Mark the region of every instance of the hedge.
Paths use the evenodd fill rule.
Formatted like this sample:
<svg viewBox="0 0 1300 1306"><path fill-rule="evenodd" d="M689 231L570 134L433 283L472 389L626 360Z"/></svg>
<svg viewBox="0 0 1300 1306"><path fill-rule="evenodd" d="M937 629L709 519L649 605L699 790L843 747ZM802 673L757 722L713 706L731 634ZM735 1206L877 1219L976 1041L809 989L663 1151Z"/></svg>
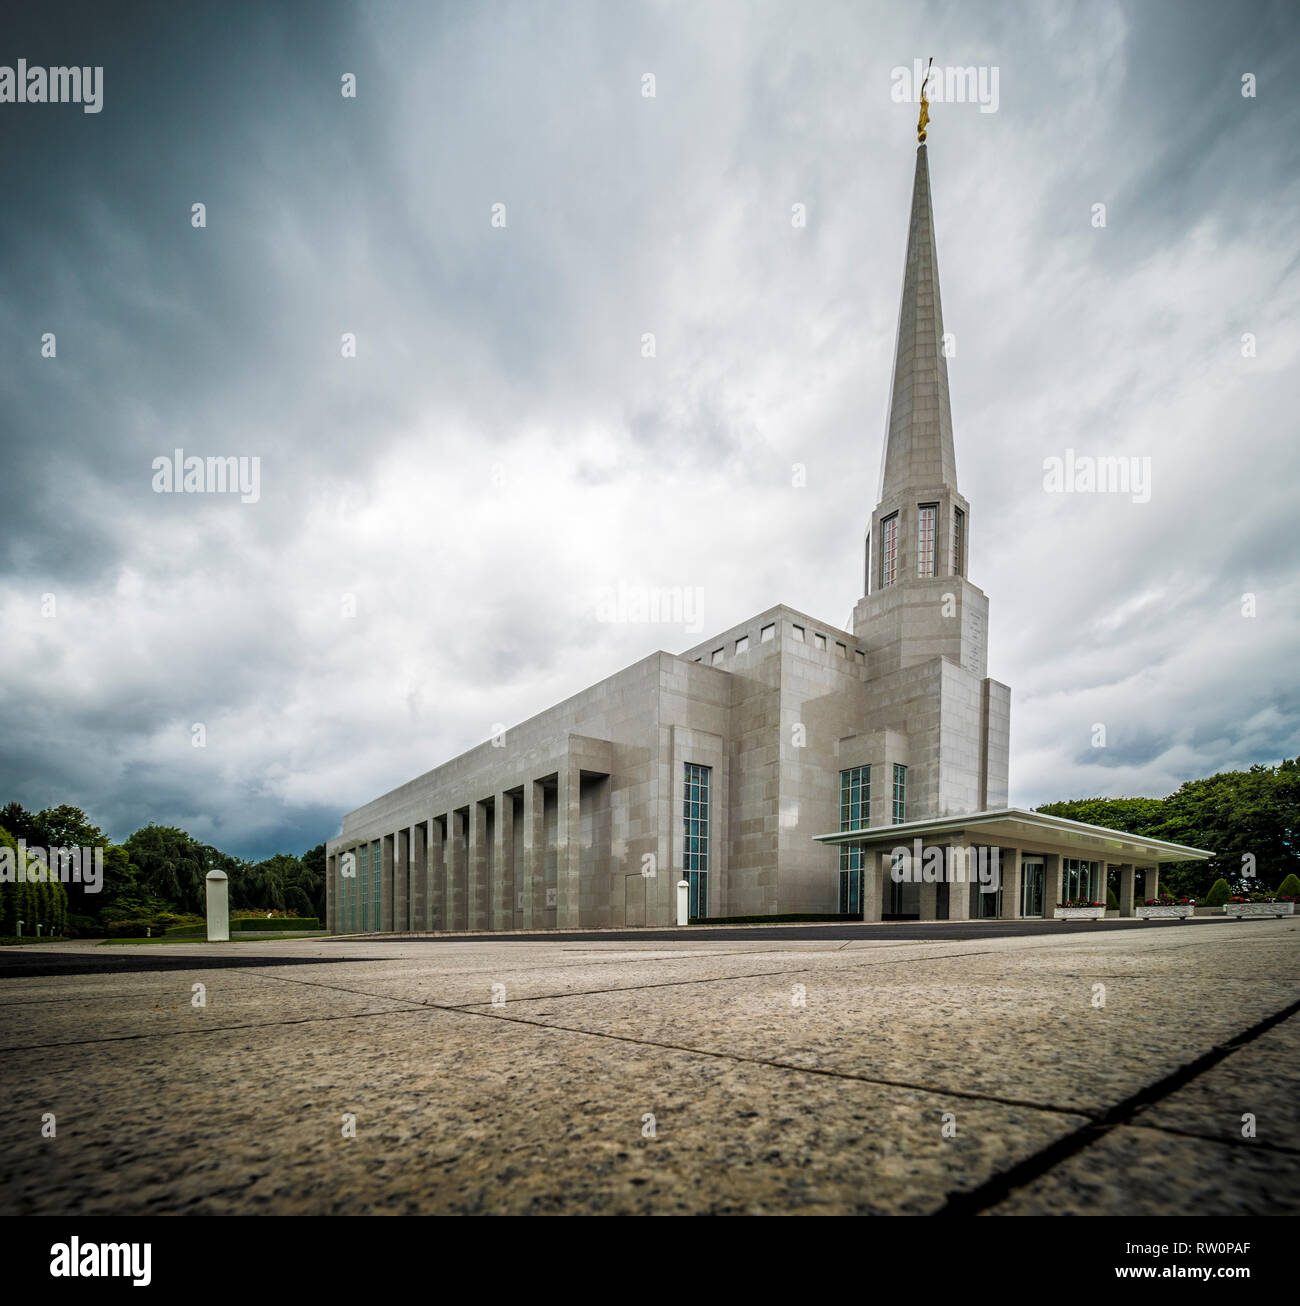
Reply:
<svg viewBox="0 0 1300 1306"><path fill-rule="evenodd" d="M696 924L710 926L753 923L758 924L858 921L860 917L854 914L826 913L794 913L775 915L756 915L701 918L689 917L690 924Z"/></svg>
<svg viewBox="0 0 1300 1306"><path fill-rule="evenodd" d="M230 921L231 931L286 930L315 930L321 928L318 918L308 917L270 917L232 917Z"/></svg>
<svg viewBox="0 0 1300 1306"><path fill-rule="evenodd" d="M268 932L317 930L321 928L317 918L287 917L232 917L229 922L231 933L242 932ZM167 928L166 933L167 937L206 937L206 924L189 924Z"/></svg>
<svg viewBox="0 0 1300 1306"><path fill-rule="evenodd" d="M68 901L66 888L59 881L0 882L0 936L14 936L18 934L17 921L23 920L23 937L36 937L39 922L42 936L57 936L66 934L68 925ZM16 864L18 849L16 839L0 827L0 843L11 850Z"/></svg>

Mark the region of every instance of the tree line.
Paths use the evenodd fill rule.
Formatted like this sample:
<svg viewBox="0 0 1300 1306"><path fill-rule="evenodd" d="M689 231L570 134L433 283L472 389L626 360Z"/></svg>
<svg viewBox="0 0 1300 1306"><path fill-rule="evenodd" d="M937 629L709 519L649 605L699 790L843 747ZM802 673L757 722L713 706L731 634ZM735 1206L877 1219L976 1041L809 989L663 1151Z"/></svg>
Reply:
<svg viewBox="0 0 1300 1306"><path fill-rule="evenodd" d="M1130 833L1212 850L1215 855L1209 862L1166 863L1160 867L1160 885L1177 897L1204 898L1215 881L1222 877L1234 892L1275 891L1287 875L1300 870L1300 851L1297 847L1297 814L1300 810L1300 760L1284 760L1277 766L1253 765L1246 771L1228 771L1188 782L1165 798L1091 798L1044 804L1035 810Z"/></svg>
<svg viewBox="0 0 1300 1306"><path fill-rule="evenodd" d="M14 801L0 809L0 841L14 848L20 839L30 848L95 848L103 850L103 884L95 893L83 883L52 885L7 883L0 886L0 935L12 935L9 917L23 918L17 907L26 905L32 890L62 890L64 900L60 908L57 893L50 892L50 924L56 924L53 913L62 910L62 923L80 933L117 932L130 925L165 925L182 916L202 916L206 909L205 875L216 868L228 874L231 911L274 912L325 920L325 847L324 842L298 856L282 853L257 862L240 859L196 839L179 828L151 824L137 830L121 843L115 843L78 808L66 804L31 813Z"/></svg>
<svg viewBox="0 0 1300 1306"><path fill-rule="evenodd" d="M205 875L215 868L228 874L232 911L275 912L325 920L325 843L298 855L283 853L252 863L202 843L179 828L149 824L115 844L76 807L64 804L33 813L12 801L0 810L0 843L16 852L16 840L42 849L70 847L103 848L103 884L99 892L88 892L85 884L0 883L0 935L12 935L20 918L29 936L40 921L44 932L94 933L98 929L163 924L180 916L205 914ZM1036 810L1121 831L1214 850L1210 862L1171 863L1160 867L1161 886L1175 895L1204 899L1214 881L1223 878L1234 892L1275 891L1287 875L1300 869L1297 841L1297 813L1300 809L1300 761L1300 757L1274 766L1257 765L1188 782L1165 798L1090 798L1043 804Z"/></svg>

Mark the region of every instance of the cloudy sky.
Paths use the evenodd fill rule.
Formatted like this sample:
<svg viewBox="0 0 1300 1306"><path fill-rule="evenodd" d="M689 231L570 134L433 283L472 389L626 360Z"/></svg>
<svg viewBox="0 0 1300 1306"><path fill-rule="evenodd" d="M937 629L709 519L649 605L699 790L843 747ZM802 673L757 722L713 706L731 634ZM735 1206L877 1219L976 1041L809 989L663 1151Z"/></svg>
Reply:
<svg viewBox="0 0 1300 1306"><path fill-rule="evenodd" d="M596 602L608 586L703 587L705 636L781 601L839 626L862 591L861 542L877 489L914 155L915 104L894 102L892 70L918 59L998 71L998 105L935 104L929 143L960 485L972 505L969 573L991 599L990 674L1012 686L1012 801L1168 792L1186 779L1300 753L1297 358L1300 353L1300 26L1292 4L1110 3L534 3L31 5L0 32L0 65L102 65L103 106L0 103L0 432L5 510L0 516L0 802L79 805L116 838L149 821L179 825L239 856L302 850L336 833L342 813L659 648L680 652L703 638L678 626L600 622ZM1150 458L1151 498L1044 491L1044 460L1068 451ZM260 458L260 496L155 493L153 461L174 451Z"/></svg>

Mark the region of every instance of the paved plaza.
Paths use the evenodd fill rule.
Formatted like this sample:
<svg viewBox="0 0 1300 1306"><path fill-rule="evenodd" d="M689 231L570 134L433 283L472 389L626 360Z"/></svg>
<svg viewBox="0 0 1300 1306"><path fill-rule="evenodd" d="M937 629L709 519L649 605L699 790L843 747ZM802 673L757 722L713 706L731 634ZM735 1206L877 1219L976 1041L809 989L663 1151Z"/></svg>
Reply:
<svg viewBox="0 0 1300 1306"><path fill-rule="evenodd" d="M117 946L62 944L0 951L0 1068L7 1091L0 1146L0 1211L6 1214L715 1213L917 1213L1294 1214L1300 1211L1300 921L1268 920L1051 928L841 926L662 932L652 938L558 933L554 936L270 941L209 945ZM41 1136L45 1115L53 1112L55 1138Z"/></svg>

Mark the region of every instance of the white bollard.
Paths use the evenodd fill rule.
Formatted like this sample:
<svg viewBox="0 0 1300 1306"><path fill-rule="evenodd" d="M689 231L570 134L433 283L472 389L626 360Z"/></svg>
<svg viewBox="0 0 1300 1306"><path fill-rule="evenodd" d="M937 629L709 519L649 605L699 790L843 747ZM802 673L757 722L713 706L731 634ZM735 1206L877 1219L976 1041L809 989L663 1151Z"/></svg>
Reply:
<svg viewBox="0 0 1300 1306"><path fill-rule="evenodd" d="M228 876L220 870L213 870L206 875L207 937L208 941L230 941L228 899L229 895Z"/></svg>
<svg viewBox="0 0 1300 1306"><path fill-rule="evenodd" d="M687 926L689 918L689 882L683 878L677 884L677 926Z"/></svg>
<svg viewBox="0 0 1300 1306"><path fill-rule="evenodd" d="M17 937L22 938L22 928L25 922L21 920L17 920Z"/></svg>

